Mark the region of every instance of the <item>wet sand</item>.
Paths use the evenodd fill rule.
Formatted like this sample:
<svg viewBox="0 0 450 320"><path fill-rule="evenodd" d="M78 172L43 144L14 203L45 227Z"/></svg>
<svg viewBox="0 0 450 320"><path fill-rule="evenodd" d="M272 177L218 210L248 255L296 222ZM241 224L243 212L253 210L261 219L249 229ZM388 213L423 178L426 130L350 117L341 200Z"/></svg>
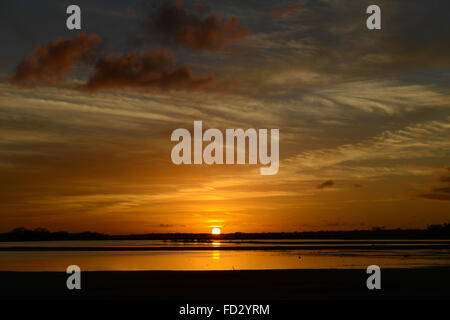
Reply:
<svg viewBox="0 0 450 320"><path fill-rule="evenodd" d="M164 301L175 300L191 301L200 300L255 300L259 301L268 300L308 300L379 299L450 299L450 267L403 269L383 269L381 277L382 290L368 290L366 286L367 275L365 270L340 270L334 269L308 270L208 271L117 271L82 272L82 289L69 291L66 287L67 274L63 272L0 272L0 300L13 300L24 299L28 300L55 299L69 300L76 299L144 299Z"/></svg>

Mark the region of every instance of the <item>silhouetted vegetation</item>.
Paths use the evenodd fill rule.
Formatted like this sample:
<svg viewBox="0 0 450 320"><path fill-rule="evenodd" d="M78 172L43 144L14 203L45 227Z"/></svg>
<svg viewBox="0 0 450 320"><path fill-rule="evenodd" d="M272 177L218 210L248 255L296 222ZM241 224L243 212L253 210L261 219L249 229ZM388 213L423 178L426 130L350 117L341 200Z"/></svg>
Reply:
<svg viewBox="0 0 450 320"><path fill-rule="evenodd" d="M28 229L21 227L20 228L16 228L10 232L6 233L0 234L0 241L38 241L61 240L102 240L109 236L107 236L99 233L91 232L73 233L69 233L65 231L55 232L51 232L44 228L37 228L33 230Z"/></svg>
<svg viewBox="0 0 450 320"><path fill-rule="evenodd" d="M381 227L375 227L370 230L334 231L298 232L264 233L243 233L239 232L217 235L213 235L205 233L157 233L141 234L119 235L108 235L95 232L70 233L65 231L51 232L43 228L37 228L33 230L22 228L17 228L7 233L0 234L0 241L39 241L84 240L156 240L179 241L209 241L221 239L226 240L271 239L344 239L348 240L369 239L450 239L450 223L438 225L431 225L425 229L385 229Z"/></svg>

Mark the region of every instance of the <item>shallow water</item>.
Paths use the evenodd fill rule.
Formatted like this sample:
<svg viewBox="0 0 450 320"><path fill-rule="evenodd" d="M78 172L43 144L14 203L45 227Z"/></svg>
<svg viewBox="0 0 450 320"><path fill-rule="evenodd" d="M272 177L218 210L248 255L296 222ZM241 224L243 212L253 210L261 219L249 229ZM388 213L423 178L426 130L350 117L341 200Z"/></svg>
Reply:
<svg viewBox="0 0 450 320"><path fill-rule="evenodd" d="M9 247L92 247L92 251L35 251L0 251L0 271L64 271L70 265L77 265L84 271L129 270L234 270L271 269L361 269L373 264L386 268L408 268L442 266L450 266L450 249L406 249L412 244L448 244L448 241L393 241L385 240L381 241L311 240L284 240L193 242L152 241L140 240L118 240L116 241L76 241L30 242L8 242L0 243L0 248ZM346 244L352 245L359 242L362 247L376 243L383 243L384 245L397 244L396 250L345 249ZM160 250L126 251L127 247L167 247L171 250ZM238 250L241 246L264 246L264 250ZM122 251L95 251L95 248L122 247ZM317 246L316 250L302 250L297 248L303 244ZM191 250L181 251L175 249L181 246L195 247ZM281 250L271 250L272 246L285 247ZM196 246L203 248L207 247L209 250L195 250ZM334 243L339 249L328 249ZM219 250L220 247L226 247L232 250ZM405 249L397 249L400 242ZM295 245L295 250L289 248ZM325 245L327 249L321 249Z"/></svg>

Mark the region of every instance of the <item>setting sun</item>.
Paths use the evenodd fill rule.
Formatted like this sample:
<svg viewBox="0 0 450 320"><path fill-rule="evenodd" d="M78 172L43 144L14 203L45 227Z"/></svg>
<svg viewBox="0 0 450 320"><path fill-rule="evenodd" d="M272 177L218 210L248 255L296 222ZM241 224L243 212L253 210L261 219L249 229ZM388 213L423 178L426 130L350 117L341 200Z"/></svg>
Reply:
<svg viewBox="0 0 450 320"><path fill-rule="evenodd" d="M220 228L215 227L215 228L212 229L211 233L214 235L220 235L221 233L221 232Z"/></svg>

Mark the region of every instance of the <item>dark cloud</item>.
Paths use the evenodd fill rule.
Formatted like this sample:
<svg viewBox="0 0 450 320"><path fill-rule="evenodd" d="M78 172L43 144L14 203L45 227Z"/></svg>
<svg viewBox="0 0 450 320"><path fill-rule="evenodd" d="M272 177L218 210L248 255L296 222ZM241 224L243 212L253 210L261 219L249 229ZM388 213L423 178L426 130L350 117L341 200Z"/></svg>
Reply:
<svg viewBox="0 0 450 320"><path fill-rule="evenodd" d="M297 4L290 4L288 6L272 10L270 13L270 17L273 19L276 19L281 18L287 16L292 13L298 10L300 6Z"/></svg>
<svg viewBox="0 0 450 320"><path fill-rule="evenodd" d="M199 3L194 3L191 5L202 13L206 11L207 10L209 10L209 5L207 3L203 2L197 2Z"/></svg>
<svg viewBox="0 0 450 320"><path fill-rule="evenodd" d="M428 193L430 194L422 194L417 197L420 199L432 200L445 201L450 201L450 194Z"/></svg>
<svg viewBox="0 0 450 320"><path fill-rule="evenodd" d="M183 224L165 224L163 223L158 225L160 226L158 227L162 228L166 228L181 227L185 227L185 225Z"/></svg>
<svg viewBox="0 0 450 320"><path fill-rule="evenodd" d="M164 228L170 228L175 226L172 224L160 224L159 227Z"/></svg>
<svg viewBox="0 0 450 320"><path fill-rule="evenodd" d="M88 91L96 91L104 89L114 89L131 88L147 90L149 89L170 90L194 90L199 89L214 83L214 79L210 76L198 79L194 79L191 71L188 66L177 66L174 62L173 55L162 48L139 53L134 52L120 57L112 53L104 56L96 62L94 74L90 76L85 87Z"/></svg>
<svg viewBox="0 0 450 320"><path fill-rule="evenodd" d="M418 198L422 199L435 200L446 201L450 201L450 186L445 186L441 187L436 187L432 189L432 192L425 194L418 195ZM441 180L443 182L450 182L450 177L449 179L448 177Z"/></svg>
<svg viewBox="0 0 450 320"><path fill-rule="evenodd" d="M96 34L88 35L82 33L75 37L70 39L59 38L44 45L39 45L30 57L26 58L17 66L15 72L9 76L10 83L20 85L56 85L63 81L70 74L74 72L75 66L79 63L91 63L95 65L93 73L84 85L79 88L92 92L104 89L117 89L130 88L146 90L152 89L167 90L196 90L215 83L213 76L207 76L195 79L190 68L185 65L176 64L172 53L161 48L138 53L134 52L121 56L111 53L98 57L98 48L101 42L100 38ZM211 90L220 90L220 86L216 86Z"/></svg>
<svg viewBox="0 0 450 320"><path fill-rule="evenodd" d="M318 189L322 189L330 187L333 187L335 184L333 180L328 180L318 185L317 186Z"/></svg>
<svg viewBox="0 0 450 320"><path fill-rule="evenodd" d="M60 38L43 45L38 45L32 55L21 62L16 68L15 72L10 75L9 81L14 84L25 85L31 85L57 83L61 82L69 74L74 71L74 66L80 62L87 62L94 53L101 42L100 38L95 34L87 35L82 33L75 37L70 39L64 39Z"/></svg>
<svg viewBox="0 0 450 320"><path fill-rule="evenodd" d="M437 188L434 188L433 191L435 192L442 193L446 193L450 194L450 187L441 187Z"/></svg>
<svg viewBox="0 0 450 320"><path fill-rule="evenodd" d="M439 180L442 182L449 182L450 184L450 177L443 177Z"/></svg>
<svg viewBox="0 0 450 320"><path fill-rule="evenodd" d="M168 40L184 47L190 50L203 50L216 51L221 50L244 38L251 33L249 27L241 26L239 20L235 17L225 20L216 16L214 13L204 17L199 10L191 11L187 8L183 8L181 1L177 3L163 3L154 13L149 15L149 20L147 25L152 31L156 31L162 35Z"/></svg>
<svg viewBox="0 0 450 320"><path fill-rule="evenodd" d="M363 186L360 184L354 184L354 186L353 184L354 188L360 188Z"/></svg>

